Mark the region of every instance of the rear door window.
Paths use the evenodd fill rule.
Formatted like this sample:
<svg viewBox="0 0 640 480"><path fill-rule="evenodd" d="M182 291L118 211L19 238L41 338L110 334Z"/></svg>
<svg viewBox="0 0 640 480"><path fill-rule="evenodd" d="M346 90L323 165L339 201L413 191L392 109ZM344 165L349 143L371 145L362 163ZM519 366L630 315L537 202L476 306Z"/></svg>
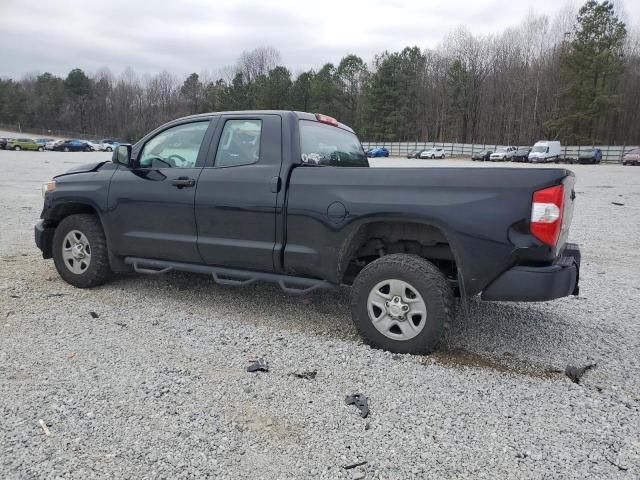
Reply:
<svg viewBox="0 0 640 480"><path fill-rule="evenodd" d="M308 165L325 165L349 167L368 167L369 163L360 142L355 134L337 127L318 122L306 120L300 120L300 135L302 163Z"/></svg>
<svg viewBox="0 0 640 480"><path fill-rule="evenodd" d="M228 167L252 164L258 162L260 155L260 147L262 127L262 120L256 119L239 119L235 120L226 120L217 149L214 166L219 167Z"/></svg>

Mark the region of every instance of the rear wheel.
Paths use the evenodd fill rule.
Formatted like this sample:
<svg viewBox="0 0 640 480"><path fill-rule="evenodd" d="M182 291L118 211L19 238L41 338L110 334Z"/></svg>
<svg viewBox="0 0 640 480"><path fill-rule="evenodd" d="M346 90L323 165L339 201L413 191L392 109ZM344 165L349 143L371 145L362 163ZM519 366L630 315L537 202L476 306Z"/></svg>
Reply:
<svg viewBox="0 0 640 480"><path fill-rule="evenodd" d="M111 274L108 258L106 239L101 225L96 216L89 214L70 215L62 220L56 228L53 238L53 257L56 268L61 277L68 283L79 288L88 288L100 285L106 282Z"/></svg>
<svg viewBox="0 0 640 480"><path fill-rule="evenodd" d="M112 148L111 147L107 147L106 150L108 152L112 152Z"/></svg>
<svg viewBox="0 0 640 480"><path fill-rule="evenodd" d="M71 150L67 147L64 147L63 151L65 152L69 152Z"/></svg>
<svg viewBox="0 0 640 480"><path fill-rule="evenodd" d="M19 146L15 146L14 149L16 151L21 151L21 147Z"/></svg>
<svg viewBox="0 0 640 480"><path fill-rule="evenodd" d="M43 152L44 150L44 148L43 147L39 147L38 150L38 151Z"/></svg>
<svg viewBox="0 0 640 480"><path fill-rule="evenodd" d="M367 265L357 276L351 290L351 304L352 318L359 332L367 343L373 347L400 353L422 354L431 352L436 348L453 317L454 307L453 293L446 278L433 264L418 256L405 254L393 254L381 258Z"/></svg>

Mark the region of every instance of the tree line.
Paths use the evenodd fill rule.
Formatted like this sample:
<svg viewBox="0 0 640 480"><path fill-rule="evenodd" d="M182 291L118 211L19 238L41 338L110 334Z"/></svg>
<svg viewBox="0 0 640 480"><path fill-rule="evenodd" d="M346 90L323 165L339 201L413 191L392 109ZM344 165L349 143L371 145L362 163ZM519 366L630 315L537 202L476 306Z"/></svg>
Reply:
<svg viewBox="0 0 640 480"><path fill-rule="evenodd" d="M129 68L116 78L106 67L90 76L80 69L74 69L64 78L48 73L26 76L20 80L0 79L0 122L28 128L67 130L134 141L159 124L183 115L212 111L256 109L290 109L328 114L353 127L361 139L371 141L427 141L476 143L529 144L541 138L558 139L567 144L640 144L640 36L630 33L611 2L589 0L576 12L564 8L554 18L530 13L520 24L497 35L474 35L462 27L450 33L437 48L420 50L417 46L377 55L369 64L355 54L345 55L336 66L331 63L295 75L282 64L278 50L265 46L242 54L234 66L222 69L218 75L192 73L183 80L168 71L142 78Z"/></svg>

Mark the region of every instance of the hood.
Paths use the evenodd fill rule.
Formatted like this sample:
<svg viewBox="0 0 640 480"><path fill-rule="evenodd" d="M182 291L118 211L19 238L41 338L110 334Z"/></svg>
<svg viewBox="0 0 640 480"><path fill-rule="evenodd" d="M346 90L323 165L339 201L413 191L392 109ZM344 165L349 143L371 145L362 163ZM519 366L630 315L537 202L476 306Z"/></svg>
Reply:
<svg viewBox="0 0 640 480"><path fill-rule="evenodd" d="M97 171L100 167L106 163L109 163L109 161L103 161L97 162L89 163L77 166L72 168L66 172L62 174L58 175L53 178L61 177L67 175L81 173L87 173Z"/></svg>

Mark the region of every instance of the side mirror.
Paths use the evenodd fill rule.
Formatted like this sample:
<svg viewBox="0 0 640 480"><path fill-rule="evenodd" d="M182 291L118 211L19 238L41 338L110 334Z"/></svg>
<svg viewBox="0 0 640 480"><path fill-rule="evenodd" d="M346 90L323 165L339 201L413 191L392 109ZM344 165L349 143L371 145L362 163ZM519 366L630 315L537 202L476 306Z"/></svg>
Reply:
<svg viewBox="0 0 640 480"><path fill-rule="evenodd" d="M130 165L132 146L129 144L120 144L114 151L112 157L112 162L118 164L126 166Z"/></svg>

